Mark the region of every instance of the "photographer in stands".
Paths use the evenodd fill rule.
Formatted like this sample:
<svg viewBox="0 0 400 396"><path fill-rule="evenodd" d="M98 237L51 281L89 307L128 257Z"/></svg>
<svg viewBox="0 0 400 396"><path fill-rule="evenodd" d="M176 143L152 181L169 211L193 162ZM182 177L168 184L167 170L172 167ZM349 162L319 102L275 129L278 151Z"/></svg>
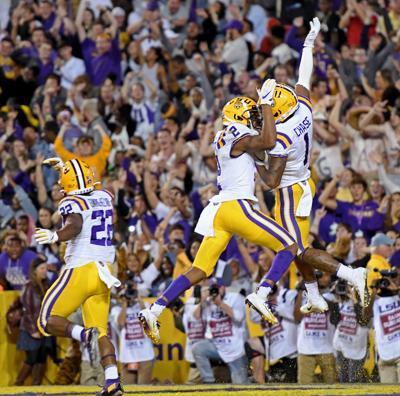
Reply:
<svg viewBox="0 0 400 396"><path fill-rule="evenodd" d="M373 281L372 286L371 302L367 310L367 314L373 309L373 324L375 335L375 344L378 357L378 365L380 380L381 383L400 383L400 287L399 272L395 269L379 271L379 278Z"/></svg>
<svg viewBox="0 0 400 396"><path fill-rule="evenodd" d="M226 292L225 287L216 283L215 279L211 279L208 286L203 286L201 292L201 299L193 314L195 318L199 320L202 318L206 325L205 339L197 342L193 347L193 355L198 369L202 378L203 383L214 383L215 379L210 360L216 360L221 359L228 365L231 376L231 382L235 384L242 384L248 382L247 369L247 362L244 345L246 338L246 314L244 302L244 298L241 294L232 292Z"/></svg>
<svg viewBox="0 0 400 396"><path fill-rule="evenodd" d="M372 253L369 261L366 268L369 270L368 277L368 286L371 287L376 279L381 277L379 271L386 270L390 270L391 266L389 262L389 257L393 254L394 248L393 249L394 241L383 233L377 233L372 239L370 244Z"/></svg>
<svg viewBox="0 0 400 396"><path fill-rule="evenodd" d="M340 383L347 383L363 382L363 366L367 353L367 349L369 329L367 326L371 316L362 315L362 310L356 299L353 291L346 281L339 279L334 284L332 290L335 296L336 302L331 313L331 320L336 326L333 342L333 346L336 352L336 363L338 374L338 379Z"/></svg>
<svg viewBox="0 0 400 396"><path fill-rule="evenodd" d="M145 307L145 304L139 296L137 286L134 280L135 275L128 270L128 278L119 294L122 301L121 305L115 306L111 311L111 321L114 321L120 329L119 350L119 360L122 364L122 377L125 384L150 384L152 377L152 370L154 362L154 354L153 345L149 338L145 335L137 317L138 312Z"/></svg>

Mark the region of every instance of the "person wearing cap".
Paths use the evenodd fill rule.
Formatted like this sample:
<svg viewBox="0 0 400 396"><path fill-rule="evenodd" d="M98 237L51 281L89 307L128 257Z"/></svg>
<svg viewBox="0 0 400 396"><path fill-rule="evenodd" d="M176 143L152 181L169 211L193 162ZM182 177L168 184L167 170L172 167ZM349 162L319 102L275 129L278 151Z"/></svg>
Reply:
<svg viewBox="0 0 400 396"><path fill-rule="evenodd" d="M369 271L368 276L368 285L370 289L375 280L381 278L379 271L386 270L390 270L391 266L388 260L393 253L393 249L394 241L383 233L379 231L371 240L371 244L370 244L372 252L371 258L366 266Z"/></svg>
<svg viewBox="0 0 400 396"><path fill-rule="evenodd" d="M72 45L66 41L62 41L58 47L58 56L56 60L56 66L55 71L61 78L61 86L66 89L70 89L74 81L77 77L85 74L86 73L84 61L81 59L77 58L72 55Z"/></svg>
<svg viewBox="0 0 400 396"><path fill-rule="evenodd" d="M225 25L226 38L227 40L224 46L222 54L222 61L226 63L229 66L237 73L242 70L246 70L248 61L249 54L249 50L246 42L242 35L243 25L241 21L237 20L232 20Z"/></svg>

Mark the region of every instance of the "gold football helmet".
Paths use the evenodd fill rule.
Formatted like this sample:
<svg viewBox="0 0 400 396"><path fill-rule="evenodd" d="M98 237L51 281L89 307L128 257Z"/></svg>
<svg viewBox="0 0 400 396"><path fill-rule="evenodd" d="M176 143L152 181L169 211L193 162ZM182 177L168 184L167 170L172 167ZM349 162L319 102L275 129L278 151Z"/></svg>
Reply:
<svg viewBox="0 0 400 396"><path fill-rule="evenodd" d="M222 112L222 121L224 126L237 122L245 125L250 128L256 129L260 129L262 122L262 118L257 105L253 99L247 97L241 96L232 99L223 107Z"/></svg>
<svg viewBox="0 0 400 396"><path fill-rule="evenodd" d="M272 112L276 123L280 123L285 121L289 117L297 110L299 106L298 98L293 88L285 84L281 83L277 83L274 93L273 100Z"/></svg>
<svg viewBox="0 0 400 396"><path fill-rule="evenodd" d="M74 195L85 194L93 191L95 182L94 181L94 175L92 170L87 163L79 159L73 159L66 162L60 170L60 178L59 183L66 195Z"/></svg>

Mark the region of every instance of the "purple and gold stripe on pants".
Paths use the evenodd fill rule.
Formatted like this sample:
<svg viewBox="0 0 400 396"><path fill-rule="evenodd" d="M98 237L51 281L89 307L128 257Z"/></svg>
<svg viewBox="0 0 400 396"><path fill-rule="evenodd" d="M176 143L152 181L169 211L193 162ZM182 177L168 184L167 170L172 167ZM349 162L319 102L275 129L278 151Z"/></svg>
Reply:
<svg viewBox="0 0 400 396"><path fill-rule="evenodd" d="M287 231L272 219L266 216L261 212L253 208L253 206L248 202L244 200L238 200L239 204L241 207L246 217L252 222L270 234L275 238L285 247L292 245L294 241Z"/></svg>
<svg viewBox="0 0 400 396"><path fill-rule="evenodd" d="M67 285L73 273L73 269L65 269L46 294L42 303L40 312L39 317L37 322L39 330L45 335L50 335L46 331L47 320L55 303Z"/></svg>
<svg viewBox="0 0 400 396"><path fill-rule="evenodd" d="M301 232L296 220L295 215L295 207L293 187L289 186L281 189L279 189L280 209L280 216L282 220L283 225L295 239L298 244L300 250L302 253L305 249L303 244Z"/></svg>

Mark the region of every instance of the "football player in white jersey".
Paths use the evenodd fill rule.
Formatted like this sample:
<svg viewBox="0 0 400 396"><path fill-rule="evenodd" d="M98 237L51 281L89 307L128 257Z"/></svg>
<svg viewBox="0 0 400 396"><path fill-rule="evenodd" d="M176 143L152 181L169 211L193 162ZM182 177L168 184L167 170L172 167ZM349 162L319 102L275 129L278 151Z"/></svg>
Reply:
<svg viewBox="0 0 400 396"><path fill-rule="evenodd" d="M63 228L55 232L46 229L36 228L35 240L40 244L50 244L58 241L67 242L65 257L66 266L47 292L43 300L37 324L41 333L46 336L52 335L73 338L85 344L89 352L91 363L94 367L101 362L105 372L106 383L99 395L103 396L124 394L119 380L114 347L107 336L107 328L111 287L120 285L119 281L111 275L110 267L115 257L115 249L113 245L113 198L107 190L94 190L94 176L90 167L83 160L73 159L63 164L57 159L49 159L44 162L53 166L60 172L60 184L65 196L60 202L58 210L62 217ZM76 310L81 306L85 328L71 322L66 318Z"/></svg>
<svg viewBox="0 0 400 396"><path fill-rule="evenodd" d="M218 181L219 194L213 197L202 213L195 230L204 237L192 267L184 274L177 278L149 309L142 310L139 316L145 331L156 343L159 339L158 317L168 304L193 285L211 275L217 262L233 235L238 235L258 245L269 247L277 253L269 271L260 284L257 292L249 295L245 301L271 323L275 323L276 319L266 301L270 289L284 275L297 252L297 245L287 231L275 221L258 210L254 204L257 200L254 194L256 169L253 154L275 145L276 139L275 123L271 110L272 97L275 87L275 81L271 80L262 87L264 101L261 107L263 122L259 134L256 129L260 129L261 122L259 109L252 99L244 97L234 98L225 105L222 111L223 129L216 134L214 145L218 168ZM234 320L235 314L229 306L221 302L221 309Z"/></svg>
<svg viewBox="0 0 400 396"><path fill-rule="evenodd" d="M268 152L268 169L265 168L263 161L256 161L258 170L263 180L271 189L278 188L276 195L275 217L278 223L288 230L299 246L299 255L295 261L305 280L307 289L308 301L302 308L302 313L321 312L328 310L327 304L318 291L318 287L314 274L313 267L327 272L333 273L349 282L356 288L363 306L367 306L369 299L368 290L366 286L367 270L361 268L357 269L352 269L336 261L327 252L308 247L308 241L310 225L310 215L315 186L310 176L309 163L312 144L313 123L312 116L312 105L309 98L310 81L313 69L313 52L314 42L320 30L320 23L317 17L310 23L311 29L305 40L299 71L299 79L294 89L287 85L277 83L274 93L272 111L276 123L277 135L277 142L275 147ZM263 95L260 91L260 103L263 104Z"/></svg>

